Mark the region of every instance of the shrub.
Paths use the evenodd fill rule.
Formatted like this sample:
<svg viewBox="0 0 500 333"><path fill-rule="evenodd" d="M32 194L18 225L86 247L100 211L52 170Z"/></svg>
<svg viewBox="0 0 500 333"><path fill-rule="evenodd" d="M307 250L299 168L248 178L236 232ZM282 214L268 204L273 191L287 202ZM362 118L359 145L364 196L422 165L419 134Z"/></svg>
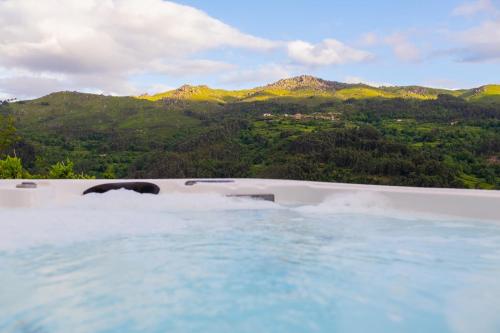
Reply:
<svg viewBox="0 0 500 333"><path fill-rule="evenodd" d="M15 179L28 178L26 173L23 170L22 163L20 158L7 156L4 160L0 160L0 179Z"/></svg>
<svg viewBox="0 0 500 333"><path fill-rule="evenodd" d="M79 174L75 173L74 168L74 164L69 159L64 162L59 162L51 166L48 173L48 178L51 179L92 179L93 177L83 174Z"/></svg>

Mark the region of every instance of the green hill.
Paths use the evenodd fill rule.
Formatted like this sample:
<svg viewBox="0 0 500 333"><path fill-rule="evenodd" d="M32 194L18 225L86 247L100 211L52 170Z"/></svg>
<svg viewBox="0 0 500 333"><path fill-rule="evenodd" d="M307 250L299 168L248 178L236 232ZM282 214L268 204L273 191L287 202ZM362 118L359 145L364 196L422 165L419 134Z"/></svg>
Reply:
<svg viewBox="0 0 500 333"><path fill-rule="evenodd" d="M97 177L114 174L118 177L142 178L197 177L261 177L397 185L487 188L500 188L500 115L499 86L492 85L470 90L443 90L416 86L379 88L361 84L349 84L302 76L276 82L262 87L234 91L210 88L206 86L188 86L152 96L118 97L70 92L58 92L38 99L0 105L0 114L12 115L21 138L8 152L20 156L29 172L43 174L51 164L68 158L74 162L76 170Z"/></svg>
<svg viewBox="0 0 500 333"><path fill-rule="evenodd" d="M480 98L471 91L460 91L414 86L392 87L374 87L363 84L349 84L325 80L309 76L299 76L293 78L280 80L266 86L242 90L231 90L213 89L207 86L190 86L186 85L174 90L152 95L142 95L137 98L153 101L164 100L187 100L220 103L249 102L262 101L295 102L300 98L304 102L312 102L305 99L310 98L315 98L319 101L330 99L344 100L348 99L385 98L424 99L435 99L441 94L457 96ZM500 95L495 86L484 86L485 90L484 95Z"/></svg>
<svg viewBox="0 0 500 333"><path fill-rule="evenodd" d="M174 107L130 97L117 97L69 92L59 92L34 100L15 103L10 105L19 132L34 148L39 157L37 171L49 165L68 157L76 161L80 169L102 171L108 163L114 163L123 166L135 160L139 154L155 147L163 146L166 141L189 132L196 132L201 120L183 114L182 106Z"/></svg>
<svg viewBox="0 0 500 333"><path fill-rule="evenodd" d="M150 96L151 95L145 95L139 96L139 99L143 99L153 101L173 99L184 100L202 101L220 103L235 102L248 96L251 92L246 90L238 91L229 91L221 89L212 89L207 86L193 86L185 85L177 89Z"/></svg>
<svg viewBox="0 0 500 333"><path fill-rule="evenodd" d="M426 99L435 99L441 94L449 95L475 101L497 101L500 97L500 85L489 85L467 90L452 90L415 86L402 86L374 87L363 84L349 84L333 81L329 81L305 75L287 79L283 79L268 85L251 89L239 90L233 90L213 89L207 86L192 86L186 85L177 89L153 95L142 95L137 98L153 101L164 100L185 100L221 103L267 101L295 102L299 99L314 98L321 99L337 99L341 100L352 99L381 98Z"/></svg>
<svg viewBox="0 0 500 333"><path fill-rule="evenodd" d="M468 90L461 95L461 97L469 100L474 101L489 103L500 103L500 85L486 85L481 87L473 89Z"/></svg>

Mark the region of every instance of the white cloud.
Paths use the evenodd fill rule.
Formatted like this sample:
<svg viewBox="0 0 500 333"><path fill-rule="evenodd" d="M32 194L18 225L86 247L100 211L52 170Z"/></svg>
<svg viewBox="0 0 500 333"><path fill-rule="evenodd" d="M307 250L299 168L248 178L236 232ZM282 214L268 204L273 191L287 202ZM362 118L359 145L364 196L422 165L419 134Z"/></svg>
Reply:
<svg viewBox="0 0 500 333"><path fill-rule="evenodd" d="M337 65L354 62L363 62L373 59L373 55L366 51L355 49L346 45L341 42L334 39L326 39L322 42L316 45L303 41L299 40L288 43L288 54L291 59L299 64L310 66L318 66Z"/></svg>
<svg viewBox="0 0 500 333"><path fill-rule="evenodd" d="M422 50L409 38L411 37L416 37L422 32L418 32L413 29L405 32L396 32L392 34L384 36L381 36L373 32L368 32L362 35L361 36L358 41L358 45L370 47L385 45L391 48L394 55L397 59L403 62L415 63L423 60Z"/></svg>
<svg viewBox="0 0 500 333"><path fill-rule="evenodd" d="M367 46L371 46L375 45L379 43L379 38L377 34L373 32L368 32L364 34L363 34L360 39L359 42L360 45Z"/></svg>
<svg viewBox="0 0 500 333"><path fill-rule="evenodd" d="M500 63L500 12L495 6L493 1L481 0L466 3L458 7L453 10L453 15L468 16L472 16L479 13L484 13L482 20L477 23L473 26L464 30L446 31L446 35L450 41L455 44L452 47L434 52L435 56L449 56L454 57L458 62L481 63Z"/></svg>
<svg viewBox="0 0 500 333"><path fill-rule="evenodd" d="M150 95L154 95L155 94L164 92L168 91L173 90L176 88L174 87L162 84L153 84L144 88L142 94L146 93Z"/></svg>
<svg viewBox="0 0 500 333"><path fill-rule="evenodd" d="M442 78L439 78L435 79L431 79L426 81L421 85L428 87L443 89L456 90L461 88L456 88L462 85L457 82L458 81ZM463 90L463 85L462 88Z"/></svg>
<svg viewBox="0 0 500 333"><path fill-rule="evenodd" d="M67 0L63 2L56 0L8 0L0 2L0 36L2 41L0 45L1 63L36 70L51 70L67 72L77 72L127 70L136 70L147 66L150 60L168 62L169 59L183 57L197 52L224 46L258 49L269 49L275 46L274 42L242 33L194 8L160 0L116 0L112 1L90 0Z"/></svg>
<svg viewBox="0 0 500 333"><path fill-rule="evenodd" d="M267 65L262 65L254 69L239 70L230 72L226 74L221 76L220 82L226 84L233 84L240 85L248 87L255 84L263 84L281 79L285 77L290 77L292 72L294 72L294 68L290 66L285 66L278 64L265 64Z"/></svg>
<svg viewBox="0 0 500 333"><path fill-rule="evenodd" d="M0 95L19 98L22 99L43 95L58 90L72 88L69 86L64 84L65 76L60 74L40 73L36 74L26 70L8 70L0 67Z"/></svg>
<svg viewBox="0 0 500 333"><path fill-rule="evenodd" d="M253 52L286 51L293 62L301 66L324 66L365 61L373 58L370 53L353 48L333 39L327 39L316 45L303 41L275 41L247 34L212 17L198 9L168 1L156 0L0 0L0 68L8 68L9 72L0 80L0 91L4 94L15 94L21 97L38 96L57 89L72 90L97 91L112 94L135 94L141 92L132 78L145 74L159 74L169 76L199 76L227 73L222 80L235 82L273 80L289 75L289 65L264 65L252 70L240 70L234 65L206 57L207 51L235 48Z"/></svg>
<svg viewBox="0 0 500 333"><path fill-rule="evenodd" d="M479 13L484 12L492 12L496 11L495 7L491 0L475 0L477 1L468 2L461 5L457 7L452 11L452 15L459 16L472 16Z"/></svg>
<svg viewBox="0 0 500 333"><path fill-rule="evenodd" d="M353 84L365 84L374 87L385 87L394 86L394 84L386 83L373 82L373 81L366 80L362 78L354 76L348 76L344 78L344 82L346 83Z"/></svg>
<svg viewBox="0 0 500 333"><path fill-rule="evenodd" d="M7 96L20 98L21 99L48 94L49 93L67 88L59 79L36 76L16 76L14 77L0 78L0 92Z"/></svg>
<svg viewBox="0 0 500 333"><path fill-rule="evenodd" d="M500 62L500 20L493 21L488 20L475 27L457 34L459 42L462 44L459 48L452 51L458 54L459 60L466 62Z"/></svg>
<svg viewBox="0 0 500 333"><path fill-rule="evenodd" d="M0 101L2 101L10 99L15 97L14 95L5 93L0 90Z"/></svg>
<svg viewBox="0 0 500 333"><path fill-rule="evenodd" d="M189 58L185 60L180 60L172 62L167 64L162 62L158 62L151 65L152 68L156 73L179 76L194 75L203 75L217 73L221 72L225 72L229 70L234 70L236 66L223 62L211 60L201 59L190 60Z"/></svg>
<svg viewBox="0 0 500 333"><path fill-rule="evenodd" d="M43 0L2 0L0 4L0 67L31 72L30 77L18 76L15 82L25 79L28 85L38 73L48 73L64 74L68 77L61 82L70 86L85 87L89 82L106 91L127 93L131 88L122 82L130 75L139 73L158 72L176 75L205 74L228 70L231 66L222 62L200 59L191 59L199 52L222 47L231 47L263 51L278 47L280 43L246 34L194 8L160 0ZM98 78L104 78L104 85L96 82ZM2 89L6 89L4 80Z"/></svg>
<svg viewBox="0 0 500 333"><path fill-rule="evenodd" d="M418 47L416 47L413 43L408 40L407 36L401 33L395 33L385 38L385 43L391 46L396 57L401 60L407 62L417 62L422 60L421 52Z"/></svg>

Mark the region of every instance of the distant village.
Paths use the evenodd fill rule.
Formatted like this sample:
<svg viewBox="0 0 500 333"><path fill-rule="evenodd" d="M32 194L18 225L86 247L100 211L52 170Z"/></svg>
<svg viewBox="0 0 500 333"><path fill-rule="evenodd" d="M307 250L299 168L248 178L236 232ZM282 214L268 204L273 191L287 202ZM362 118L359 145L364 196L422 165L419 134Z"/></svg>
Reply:
<svg viewBox="0 0 500 333"><path fill-rule="evenodd" d="M320 120L335 121L340 119L340 113L329 113L323 113L303 114L299 113L291 114L280 114L264 113L261 117L265 120L281 119L285 118L286 119L290 119L299 121L308 120Z"/></svg>

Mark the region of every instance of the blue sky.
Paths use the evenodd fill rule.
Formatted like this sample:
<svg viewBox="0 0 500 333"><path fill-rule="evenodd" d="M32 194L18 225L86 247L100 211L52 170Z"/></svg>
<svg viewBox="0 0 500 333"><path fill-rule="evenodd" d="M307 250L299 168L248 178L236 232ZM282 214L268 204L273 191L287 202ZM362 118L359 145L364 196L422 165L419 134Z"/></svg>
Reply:
<svg viewBox="0 0 500 333"><path fill-rule="evenodd" d="M431 58L414 61L402 61L396 57L387 45L376 45L369 49L374 50L378 59L369 63L309 68L306 71L324 78L341 81L350 78L359 78L369 82L402 85L418 84L440 86L452 88L470 87L500 82L500 61L468 62L457 61L453 55L433 58L433 52L454 48L455 41L446 34L460 32L479 25L491 15L488 10L475 12L468 15L455 15L454 10L463 5L472 4L476 2L443 0L439 1L414 0L404 1L362 1L358 0L344 1L297 0L291 1L280 0L268 1L259 0L244 2L218 0L214 1L184 0L178 2L201 9L211 15L248 33L273 39L293 40L300 39L317 43L326 38L334 38L349 44L357 45L366 33L374 33L382 38L395 34L406 34L409 40L421 49L422 56ZM244 58L239 60L243 63L251 64L253 60ZM500 2L491 1L492 5L500 10Z"/></svg>
<svg viewBox="0 0 500 333"><path fill-rule="evenodd" d="M451 88L465 88L500 82L500 0L430 1L394 1L270 0L266 1L186 0L173 1L151 0L69 0L62 2L55 0L5 0L0 3L0 96L33 97L57 90L76 90L123 95L145 92L152 93L173 88L185 83L202 84L231 89L251 87L294 75L311 74L325 79L349 82L363 82L375 85L421 85Z"/></svg>

